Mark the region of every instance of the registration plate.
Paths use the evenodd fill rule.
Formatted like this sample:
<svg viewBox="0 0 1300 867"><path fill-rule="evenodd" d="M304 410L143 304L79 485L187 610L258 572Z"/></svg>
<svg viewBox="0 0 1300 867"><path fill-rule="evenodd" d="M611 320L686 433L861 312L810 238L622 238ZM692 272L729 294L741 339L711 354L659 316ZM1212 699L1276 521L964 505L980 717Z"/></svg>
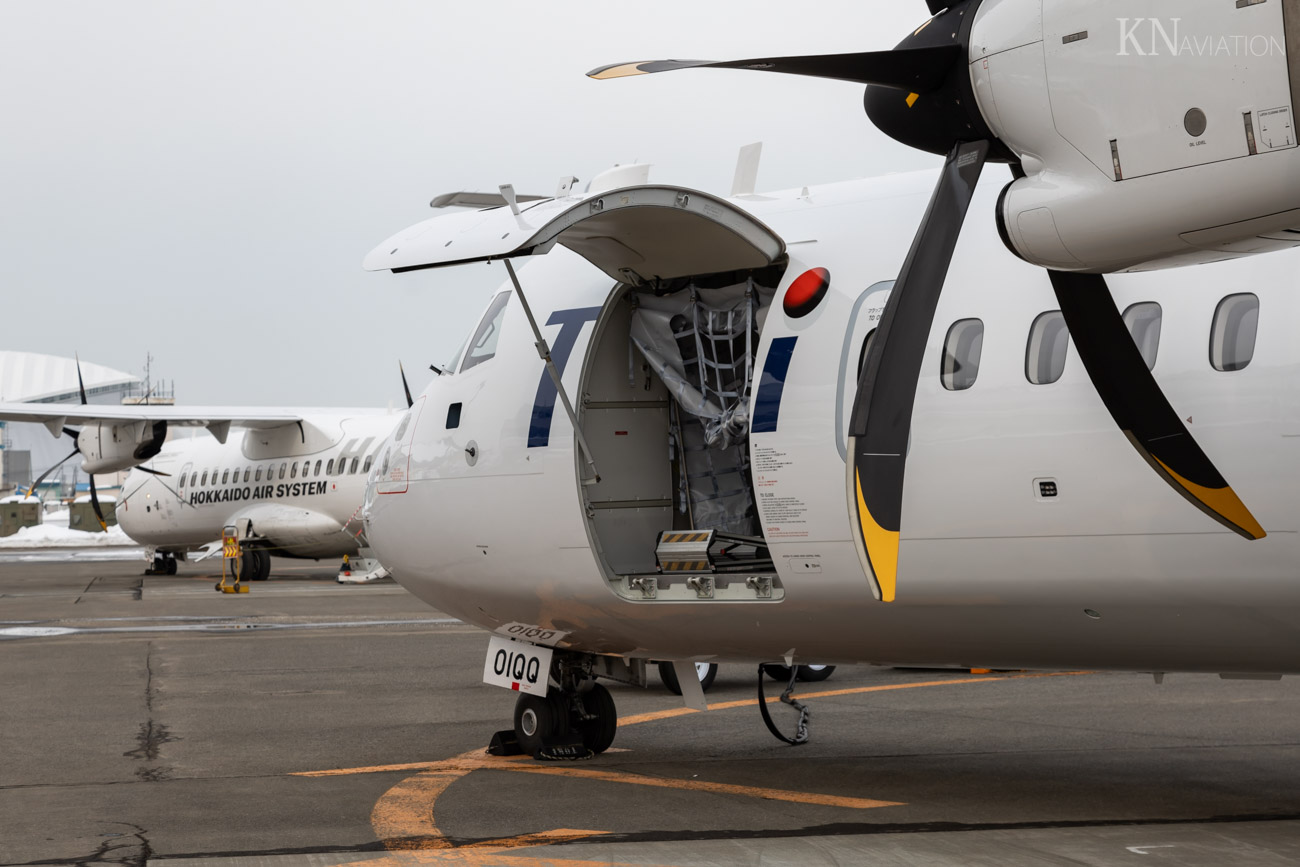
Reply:
<svg viewBox="0 0 1300 867"><path fill-rule="evenodd" d="M492 636L489 643L483 676L483 682L512 690L545 697L548 689L548 676L553 650L549 648L498 636Z"/></svg>

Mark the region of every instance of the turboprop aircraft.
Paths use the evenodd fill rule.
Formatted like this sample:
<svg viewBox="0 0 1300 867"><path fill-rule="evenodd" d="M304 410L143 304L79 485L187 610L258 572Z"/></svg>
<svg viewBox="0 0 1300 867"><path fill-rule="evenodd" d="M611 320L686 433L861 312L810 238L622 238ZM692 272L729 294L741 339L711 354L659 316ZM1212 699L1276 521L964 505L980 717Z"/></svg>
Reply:
<svg viewBox="0 0 1300 867"><path fill-rule="evenodd" d="M388 574L378 562L366 556L359 513L367 476L379 444L392 432L398 417L379 410L310 410L301 412L295 424L268 429L251 428L223 443L211 438L172 440L145 466L133 468L125 480L117 512L118 522L130 537L156 551L153 572L176 573L176 557L190 551L217 549L224 527L235 526L241 541L242 554L235 571L240 580L265 580L270 574L272 556L315 559L349 556L357 559L341 582L359 583Z"/></svg>
<svg viewBox="0 0 1300 867"><path fill-rule="evenodd" d="M314 559L361 555L340 581L358 583L387 575L378 561L366 556L359 513L367 475L379 446L398 423L398 415L382 409L275 410L250 407L87 406L82 386L83 406L0 403L0 420L43 423L57 437L66 433L75 440L73 450L64 461L81 455L83 470L90 475L92 504L103 523L93 474L129 470L115 513L124 532L152 551L151 574L176 574L178 557L193 551L217 552L225 526L236 526L243 550L234 570L240 580L264 580L270 575L271 555ZM206 428L213 436L165 441L168 427ZM48 469L32 488L59 465Z"/></svg>
<svg viewBox="0 0 1300 867"><path fill-rule="evenodd" d="M392 272L503 259L507 279L476 330L500 334L494 348L431 382L383 450L366 492L369 539L399 582L434 606L492 631L483 679L520 692L509 740L541 758L603 751L616 734L613 701L596 677L642 682L647 660L673 660L685 688L694 661L869 662L992 667L1196 671L1255 677L1300 672L1300 347L1293 338L1300 306L1300 239L1300 157L1292 120L1300 82L1300 5L1295 1L1143 4L1179 16L1182 35L1237 33L1270 47L1256 56L1189 55L1153 36L1134 52L1129 3L1052 0L935 0L931 17L894 50L851 55L617 64L590 73L597 79L712 65L861 81L869 118L898 141L948 156L940 171L756 195L744 159L730 198L652 182L628 167L577 194L570 178L550 200L520 204L504 185L505 207L425 221L374 248L364 267Z"/></svg>

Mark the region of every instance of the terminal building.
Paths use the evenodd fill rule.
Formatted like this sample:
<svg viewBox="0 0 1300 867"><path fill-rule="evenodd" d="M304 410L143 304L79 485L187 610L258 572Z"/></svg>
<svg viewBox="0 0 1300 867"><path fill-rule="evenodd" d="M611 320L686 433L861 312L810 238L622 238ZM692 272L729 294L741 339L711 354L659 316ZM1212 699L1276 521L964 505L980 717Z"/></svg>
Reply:
<svg viewBox="0 0 1300 867"><path fill-rule="evenodd" d="M81 405L76 359L36 353L0 350L0 401ZM0 496L28 486L46 470L65 458L76 444L70 436L53 437L45 426L38 424L0 422ZM149 403L170 404L174 402L173 388L159 388L145 378L82 360L80 368L88 403L106 405ZM44 498L71 498L76 491L87 491L89 481L78 458L68 461L41 486ZM109 491L121 484L117 473L95 477L99 491Z"/></svg>

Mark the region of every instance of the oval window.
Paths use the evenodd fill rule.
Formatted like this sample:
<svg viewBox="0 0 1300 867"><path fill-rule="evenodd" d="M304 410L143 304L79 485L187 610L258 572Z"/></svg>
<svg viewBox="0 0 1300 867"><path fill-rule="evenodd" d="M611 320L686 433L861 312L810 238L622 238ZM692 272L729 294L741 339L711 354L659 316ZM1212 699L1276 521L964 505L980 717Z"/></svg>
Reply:
<svg viewBox="0 0 1300 867"><path fill-rule="evenodd" d="M1162 310L1159 304L1154 302L1142 302L1129 306L1123 314L1123 319L1149 370L1153 370L1157 357L1161 330Z"/></svg>
<svg viewBox="0 0 1300 867"><path fill-rule="evenodd" d="M1042 313L1032 323L1026 351L1025 376L1031 384L1049 384L1058 381L1063 374L1068 352L1069 334L1063 314L1059 310Z"/></svg>
<svg viewBox="0 0 1300 867"><path fill-rule="evenodd" d="M1219 303L1213 319L1210 342L1210 358L1212 366L1219 371L1234 371L1243 369L1253 360L1258 322L1259 302L1255 294L1245 293L1228 296Z"/></svg>
<svg viewBox="0 0 1300 867"><path fill-rule="evenodd" d="M952 391L969 389L975 382L978 374L984 329L982 321L978 319L963 319L953 324L948 331L941 359L941 381L945 389Z"/></svg>

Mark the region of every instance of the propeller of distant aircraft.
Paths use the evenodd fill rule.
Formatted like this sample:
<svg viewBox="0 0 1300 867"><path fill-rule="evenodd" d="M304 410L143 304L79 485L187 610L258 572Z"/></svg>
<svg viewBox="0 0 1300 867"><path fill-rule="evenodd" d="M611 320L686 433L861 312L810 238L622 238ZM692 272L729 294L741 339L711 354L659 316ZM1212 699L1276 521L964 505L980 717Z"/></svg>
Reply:
<svg viewBox="0 0 1300 867"><path fill-rule="evenodd" d="M404 367L399 360L399 368L403 385L405 397L407 403L408 409L413 406L414 401L404 371Z"/></svg>
<svg viewBox="0 0 1300 867"><path fill-rule="evenodd" d="M1009 162L1016 177L1022 177L1019 142L999 140L982 117L968 69L971 30L980 0L928 1L933 18L891 50L837 55L758 58L732 61L667 60L614 64L587 73L592 78L605 79L691 68L720 68L777 72L850 81L867 85L864 103L869 119L886 134L907 145L947 156L939 180L889 298L861 374L850 427L853 467L849 495L859 515L859 529L869 565L883 599L893 599L898 557L905 464L915 393L936 308L961 228L985 162ZM1046 269L1066 322L1089 376L1115 422L1144 460L1175 490L1216 521L1248 539L1261 539L1266 533L1193 438L1155 380L1132 339L1102 275Z"/></svg>
<svg viewBox="0 0 1300 867"><path fill-rule="evenodd" d="M82 454L79 438L81 431L64 426L61 431L73 439L74 445L72 452L42 473L28 489L28 496L32 496L41 483L71 458ZM90 498L93 510L103 530L107 530L107 522L104 516L98 496L93 472L88 474ZM81 406L89 405L78 356L76 360L79 393ZM140 465L134 468L143 472L158 476L169 476L170 474Z"/></svg>

